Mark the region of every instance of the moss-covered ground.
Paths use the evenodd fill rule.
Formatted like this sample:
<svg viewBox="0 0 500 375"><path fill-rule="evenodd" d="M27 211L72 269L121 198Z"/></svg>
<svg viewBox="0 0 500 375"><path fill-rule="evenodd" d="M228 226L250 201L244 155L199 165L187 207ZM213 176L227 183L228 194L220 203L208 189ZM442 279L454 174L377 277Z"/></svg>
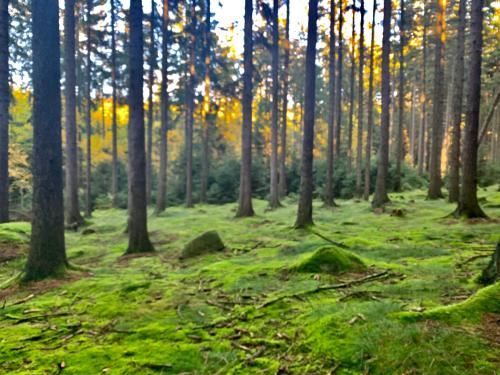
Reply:
<svg viewBox="0 0 500 375"><path fill-rule="evenodd" d="M475 295L480 288L474 281L486 264L500 235L500 193L492 189L479 191L483 206L493 221L461 221L446 217L455 207L443 201L426 201L424 191L392 195L393 206L404 209L405 217L372 213L368 202L339 201L340 207L332 211L315 202L315 233L292 229L297 204L291 199L285 200L285 208L268 212L264 201L254 201L257 217L234 220L235 205L215 206L200 205L193 209L173 207L160 217L150 216L150 233L158 252L152 256L122 258L128 241L125 234L126 212L119 210L96 211L90 225L96 233L86 234L67 232L67 249L70 262L81 269L69 271L66 279L18 287L8 282L22 270L29 236L29 224L21 223L0 224L0 254L6 254L0 264L0 373L7 374L347 374L496 374L500 366L500 290L497 284ZM293 267L310 258L314 251L330 243L325 238L344 244L344 249L358 256L368 268L349 273L320 273L294 272ZM182 261L178 257L188 240L208 230L218 230L227 250ZM380 277L359 284L349 282L380 273ZM323 290L318 286L337 285L342 287Z"/></svg>

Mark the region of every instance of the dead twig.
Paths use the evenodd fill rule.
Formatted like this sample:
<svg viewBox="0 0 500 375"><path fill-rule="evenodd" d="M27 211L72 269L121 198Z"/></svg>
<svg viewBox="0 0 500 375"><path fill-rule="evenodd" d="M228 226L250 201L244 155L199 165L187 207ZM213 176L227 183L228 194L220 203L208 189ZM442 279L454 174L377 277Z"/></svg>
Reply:
<svg viewBox="0 0 500 375"><path fill-rule="evenodd" d="M311 233L332 244L338 247L345 249L349 248L348 246L343 243L332 240L318 232L311 230L310 231Z"/></svg>
<svg viewBox="0 0 500 375"><path fill-rule="evenodd" d="M462 267L465 265L474 261L481 258L486 258L491 256L491 254L477 254L473 256L460 263L457 264L457 267L461 268Z"/></svg>

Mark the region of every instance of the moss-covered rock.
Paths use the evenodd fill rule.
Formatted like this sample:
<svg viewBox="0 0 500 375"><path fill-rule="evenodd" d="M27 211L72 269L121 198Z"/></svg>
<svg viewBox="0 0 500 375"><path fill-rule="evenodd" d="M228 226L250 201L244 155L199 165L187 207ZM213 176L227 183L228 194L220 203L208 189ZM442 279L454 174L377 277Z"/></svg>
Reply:
<svg viewBox="0 0 500 375"><path fill-rule="evenodd" d="M292 267L292 270L299 272L310 273L327 273L334 274L351 271L354 272L364 271L366 268L365 264L355 255L348 251L331 246L325 246L319 248L311 255L296 265Z"/></svg>
<svg viewBox="0 0 500 375"><path fill-rule="evenodd" d="M222 251L225 247L217 231L208 231L190 241L188 244L186 244L181 254L181 259L193 257L212 252Z"/></svg>

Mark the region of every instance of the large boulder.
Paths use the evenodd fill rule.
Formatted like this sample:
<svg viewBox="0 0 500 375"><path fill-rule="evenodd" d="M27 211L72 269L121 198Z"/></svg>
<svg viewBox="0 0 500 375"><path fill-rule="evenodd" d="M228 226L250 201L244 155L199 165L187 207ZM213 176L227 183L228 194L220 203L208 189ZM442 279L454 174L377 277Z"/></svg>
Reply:
<svg viewBox="0 0 500 375"><path fill-rule="evenodd" d="M181 259L189 258L212 252L222 251L225 247L217 231L208 231L195 238L186 244L181 254Z"/></svg>
<svg viewBox="0 0 500 375"><path fill-rule="evenodd" d="M336 274L344 272L358 272L366 270L366 266L359 257L348 251L337 248L330 245L318 248L313 254L312 254L291 268L297 272L312 273L325 273Z"/></svg>

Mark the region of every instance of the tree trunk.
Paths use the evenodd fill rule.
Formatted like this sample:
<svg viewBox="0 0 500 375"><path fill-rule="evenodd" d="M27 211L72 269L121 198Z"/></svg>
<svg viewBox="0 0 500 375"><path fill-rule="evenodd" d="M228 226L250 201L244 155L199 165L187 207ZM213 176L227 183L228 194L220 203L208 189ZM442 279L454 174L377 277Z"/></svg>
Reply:
<svg viewBox="0 0 500 375"><path fill-rule="evenodd" d="M117 104L116 81L116 36L115 31L116 17L115 0L111 0L111 61L112 107L112 190L112 207L115 208L118 206L117 198L118 190L118 162L117 139Z"/></svg>
<svg viewBox="0 0 500 375"><path fill-rule="evenodd" d="M355 1L353 0L352 9L352 22L351 45L351 60L350 83L350 93L349 116L348 139L346 157L347 155L347 174L351 173L352 169L352 144L353 126L354 104L354 95L355 85L354 81L355 73L355 67L356 63L355 54Z"/></svg>
<svg viewBox="0 0 500 375"><path fill-rule="evenodd" d="M288 101L289 71L290 49L289 33L290 15L290 0L285 0L286 4L286 22L285 31L284 54L283 84L282 122L281 131L281 150L279 164L279 196L284 198L287 194L286 173L287 138L287 127Z"/></svg>
<svg viewBox="0 0 500 375"><path fill-rule="evenodd" d="M433 93L432 128L432 137L430 161L429 166L430 180L428 192L428 199L438 199L443 197L441 190L442 181L441 176L441 151L442 143L443 111L444 81L443 72L443 53L444 29L445 25L444 14L444 0L436 0L436 13L435 38L434 84Z"/></svg>
<svg viewBox="0 0 500 375"><path fill-rule="evenodd" d="M463 102L464 70L465 34L466 0L460 0L458 14L459 20L457 34L457 40L454 67L453 93L451 106L452 114L452 119L451 142L449 156L449 183L448 187L449 193L448 202L458 202L460 193L459 184L460 155L461 133L462 108Z"/></svg>
<svg viewBox="0 0 500 375"><path fill-rule="evenodd" d="M336 79L337 86L335 100L336 98L336 111L335 138L335 154L338 158L340 156L341 138L342 109L342 85L343 71L342 73L343 65L343 39L342 30L344 21L343 6L343 0L339 0L338 7L339 5L339 30L338 45L337 68L337 81Z"/></svg>
<svg viewBox="0 0 500 375"><path fill-rule="evenodd" d="M403 132L404 112L404 94L405 96L404 87L404 49L406 40L405 39L405 19L404 0L400 0L400 30L399 73L399 84L398 95L399 103L398 122L396 152L396 163L395 186L394 184L395 191L401 191L401 167L404 156Z"/></svg>
<svg viewBox="0 0 500 375"><path fill-rule="evenodd" d="M86 188L85 193L86 197L85 208L85 217L91 217L92 213L91 188L91 162L92 158L91 149L91 137L92 133L91 118L91 19L90 21L92 6L92 0L87 0L87 16L86 35L87 39L86 44L87 53L86 58L86 121Z"/></svg>
<svg viewBox="0 0 500 375"><path fill-rule="evenodd" d="M9 103L10 99L9 76L9 11L8 13L9 0L0 0L0 223L9 222L9 171L8 167L9 161Z"/></svg>
<svg viewBox="0 0 500 375"><path fill-rule="evenodd" d="M63 182L61 128L60 52L58 1L50 1L34 0L30 3L32 8L33 98L33 162L32 166L33 176L33 191L32 206L33 216L30 249L24 277L25 281L39 280L46 277L60 274L68 264L65 250L64 227Z"/></svg>
<svg viewBox="0 0 500 375"><path fill-rule="evenodd" d="M211 31L210 8L210 0L206 0L206 15L204 39L204 51L203 49L205 68L205 88L203 110L202 137L202 153L203 155L201 161L201 180L200 201L206 203L207 199L209 164L210 159L209 144L209 129L210 107L210 67L211 63L210 52Z"/></svg>
<svg viewBox="0 0 500 375"><path fill-rule="evenodd" d="M463 151L462 184L460 199L456 213L457 216L472 218L482 218L487 217L478 204L477 193L477 171L478 149L479 114L480 110L481 68L483 37L482 38L483 20L483 0L475 0L472 2L471 17L471 58L469 66L467 91L468 89L467 100L468 105L466 110L464 147Z"/></svg>
<svg viewBox="0 0 500 375"><path fill-rule="evenodd" d="M358 133L357 137L356 180L356 196L361 197L363 193L362 184L362 156L364 117L364 104L363 100L364 90L364 19L365 10L364 5L364 0L361 0L360 15L360 29L359 52L359 67L358 78L359 82L358 107Z"/></svg>
<svg viewBox="0 0 500 375"><path fill-rule="evenodd" d="M196 25L195 0L192 0L190 11L191 27L189 47L189 63L188 61L189 73L187 78L186 95L186 109L185 132L186 171L186 207L190 208L194 206L193 201L193 178L192 173L193 151L193 132L194 110L194 91L196 70L195 61L195 57L196 35L195 36Z"/></svg>
<svg viewBox="0 0 500 375"><path fill-rule="evenodd" d="M243 94L242 103L243 110L242 139L242 149L240 177L239 198L239 205L236 217L246 217L254 215L252 204L251 169L252 145L252 88L253 66L252 58L253 54L253 37L252 33L253 21L252 17L253 7L253 0L245 0L244 48Z"/></svg>
<svg viewBox="0 0 500 375"><path fill-rule="evenodd" d="M333 180L334 164L334 131L335 109L335 38L335 0L330 0L330 25L329 48L329 80L328 84L329 100L328 110L329 115L328 120L327 149L327 162L326 179L324 195L324 202L325 206L330 207L336 206L334 199L334 184Z"/></svg>
<svg viewBox="0 0 500 375"><path fill-rule="evenodd" d="M390 37L392 5L391 0L384 0L383 36L382 45L382 78L381 89L382 99L380 139L380 144L378 154L378 163L376 185L374 197L372 203L373 208L381 207L390 201L387 192L387 183L389 151L389 131L390 117L389 113L390 109L390 66Z"/></svg>
<svg viewBox="0 0 500 375"><path fill-rule="evenodd" d="M480 136L479 134L478 144L481 145L482 141L484 138L488 129L490 123L493 117L493 115L497 106L500 101L500 89L497 89L497 91L494 97L492 104L484 122L481 127Z"/></svg>
<svg viewBox="0 0 500 375"><path fill-rule="evenodd" d="M419 131L418 158L418 174L423 175L425 168L426 151L426 147L427 119L427 112L426 108L427 104L426 84L427 46L427 9L424 1L423 26L423 38L422 42L423 46L422 78L422 86L421 97L422 109L420 127Z"/></svg>
<svg viewBox="0 0 500 375"><path fill-rule="evenodd" d="M142 0L138 0L130 2L129 21L129 99L128 156L129 188L129 210L128 227L129 241L126 254L155 251L150 241L147 229L146 173L146 164L143 96L143 64L144 60L143 53L144 46L142 24L143 19Z"/></svg>
<svg viewBox="0 0 500 375"><path fill-rule="evenodd" d="M160 139L160 157L159 164L158 189L156 203L156 213L159 214L166 210L167 201L166 203L167 181L168 149L168 132L169 110L168 83L168 52L169 42L168 38L169 16L169 11L168 0L163 0L163 13L162 36L162 63L161 72L162 76L160 98L161 116Z"/></svg>
<svg viewBox="0 0 500 375"><path fill-rule="evenodd" d="M156 68L156 60L155 33L155 0L151 0L150 29L149 61L148 84L148 111L147 116L148 120L147 129L147 138L146 171L146 185L147 203L151 205L152 187L152 165L153 143L153 132L154 110L153 90L154 78L154 71Z"/></svg>
<svg viewBox="0 0 500 375"><path fill-rule="evenodd" d="M413 167L417 167L417 156L415 144L416 140L416 107L415 109L416 103L416 89L415 82L412 83L411 100L411 118L410 141L410 155Z"/></svg>
<svg viewBox="0 0 500 375"><path fill-rule="evenodd" d="M65 0L64 25L64 59L65 81L65 106L66 136L66 220L67 224L74 224L79 225L83 223L83 219L80 213L78 193L78 166L77 143L76 110L76 74L75 51L75 0Z"/></svg>
<svg viewBox="0 0 500 375"><path fill-rule="evenodd" d="M278 79L279 57L279 40L278 17L279 0L273 0L273 8L272 37L273 41L272 50L272 106L271 133L271 150L270 173L270 187L269 208L274 209L282 206L279 200L278 183L278 126L279 104L279 86Z"/></svg>
<svg viewBox="0 0 500 375"><path fill-rule="evenodd" d="M300 194L298 207L297 218L295 225L296 228L304 228L313 225L312 212L313 174L314 125L315 117L315 103L316 69L315 61L317 36L318 0L309 0L307 41L306 58L304 109L304 125L300 187Z"/></svg>
<svg viewBox="0 0 500 375"><path fill-rule="evenodd" d="M368 103L368 123L366 144L365 157L365 181L363 197L366 201L369 199L371 184L371 149L372 145L373 117L373 89L374 67L374 57L375 35L375 18L377 6L376 0L373 5L372 23L370 53L370 71L369 80Z"/></svg>

